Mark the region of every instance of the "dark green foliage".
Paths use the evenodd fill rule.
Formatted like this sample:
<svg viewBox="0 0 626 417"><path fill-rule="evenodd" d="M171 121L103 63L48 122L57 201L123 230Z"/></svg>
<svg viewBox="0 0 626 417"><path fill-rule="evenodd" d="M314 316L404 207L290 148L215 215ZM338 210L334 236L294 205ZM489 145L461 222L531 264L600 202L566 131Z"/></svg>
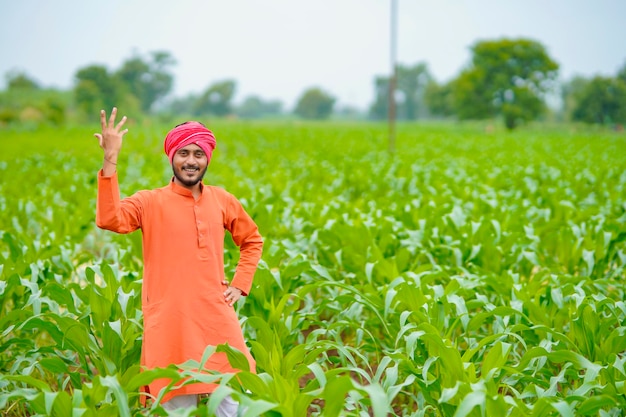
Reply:
<svg viewBox="0 0 626 417"><path fill-rule="evenodd" d="M24 73L19 72L7 73L7 90L0 93L0 126L15 124L32 127L42 124L48 124L59 127L65 123L67 109L70 101L70 93L41 88L38 83Z"/></svg>
<svg viewBox="0 0 626 417"><path fill-rule="evenodd" d="M268 116L276 116L282 114L282 103L276 100L270 101L266 101L257 96L248 96L236 109L236 114L242 118L251 119L260 118Z"/></svg>
<svg viewBox="0 0 626 417"><path fill-rule="evenodd" d="M424 94L424 101L428 109L431 116L440 117L447 117L455 115L454 102L454 86L453 81L443 85L439 85L436 81L432 80L426 87Z"/></svg>
<svg viewBox="0 0 626 417"><path fill-rule="evenodd" d="M470 67L462 72L455 83L455 103L457 114L460 119L482 119L502 116L508 129L512 129L520 124L537 118L544 110L543 95L552 89L557 75L558 64L551 59L544 47L539 42L527 39L502 39L498 40L477 42L472 48L472 62Z"/></svg>
<svg viewBox="0 0 626 417"><path fill-rule="evenodd" d="M109 109L115 106L126 109L129 116L140 118L142 113L148 113L152 111L155 104L169 93L173 84L173 77L170 71L175 62L172 56L167 52L151 52L151 60L146 60L140 56L136 55L125 61L119 70L111 72L103 65L92 65L79 69L75 76L74 92L76 104L86 118L98 113L100 109Z"/></svg>
<svg viewBox="0 0 626 417"><path fill-rule="evenodd" d="M305 119L315 120L328 119L332 113L336 99L326 92L319 88L310 88L305 91L298 100L294 112L297 115Z"/></svg>
<svg viewBox="0 0 626 417"><path fill-rule="evenodd" d="M207 88L192 104L192 111L195 116L207 116L211 115L221 117L226 116L232 113L232 101L236 88L236 82L233 80L227 80L223 81L217 82Z"/></svg>
<svg viewBox="0 0 626 417"><path fill-rule="evenodd" d="M618 72L617 77L619 79L626 83L626 62L625 62Z"/></svg>
<svg viewBox="0 0 626 417"><path fill-rule="evenodd" d="M170 71L175 62L173 57L167 52L151 52L151 60L146 60L139 56L134 56L123 63L122 66L115 74L123 86L127 94L131 94L138 99L141 111L149 113L153 108L154 104L164 97L170 92L173 85L173 76Z"/></svg>
<svg viewBox="0 0 626 417"><path fill-rule="evenodd" d="M104 65L92 65L78 70L75 76L76 84L74 90L75 98L77 106L85 115L99 114L100 110L106 108L110 109L115 106L119 106L122 98L122 87L120 84Z"/></svg>
<svg viewBox="0 0 626 417"><path fill-rule="evenodd" d="M573 114L576 107L578 106L584 92L584 91L591 80L581 76L576 76L571 79L563 83L561 87L561 96L563 103L562 111L563 111L564 120L569 121L573 121L574 119Z"/></svg>
<svg viewBox="0 0 626 417"><path fill-rule="evenodd" d="M26 73L20 72L10 72L6 75L7 83L7 90L19 90L23 91L28 90L36 90L40 89L39 83L29 77Z"/></svg>
<svg viewBox="0 0 626 417"><path fill-rule="evenodd" d="M626 123L626 82L619 78L598 77L592 79L581 89L577 103L572 116L574 120L581 121L588 123L605 124Z"/></svg>

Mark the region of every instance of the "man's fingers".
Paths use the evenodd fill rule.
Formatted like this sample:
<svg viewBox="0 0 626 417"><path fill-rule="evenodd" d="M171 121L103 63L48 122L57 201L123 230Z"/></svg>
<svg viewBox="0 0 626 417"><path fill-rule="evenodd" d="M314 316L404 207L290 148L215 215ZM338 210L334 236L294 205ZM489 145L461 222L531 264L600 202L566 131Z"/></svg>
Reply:
<svg viewBox="0 0 626 417"><path fill-rule="evenodd" d="M114 125L115 127L115 121L117 112L117 108L115 107L112 108L111 114L109 118L109 126L113 127Z"/></svg>
<svg viewBox="0 0 626 417"><path fill-rule="evenodd" d="M103 138L101 134L95 133L94 135L98 140L99 145L102 149L103 143Z"/></svg>
<svg viewBox="0 0 626 417"><path fill-rule="evenodd" d="M106 125L106 114L105 110L101 110L100 113L101 126L103 130L105 129Z"/></svg>
<svg viewBox="0 0 626 417"><path fill-rule="evenodd" d="M241 298L242 294L241 290L235 287L228 286L228 287L224 293L225 300L230 307L231 305L231 307ZM224 284L228 285L228 281L225 280L221 282L225 283Z"/></svg>
<svg viewBox="0 0 626 417"><path fill-rule="evenodd" d="M225 299L229 305L229 306L233 306L236 301L241 297L241 290L238 289L234 287L229 287L224 293Z"/></svg>
<svg viewBox="0 0 626 417"><path fill-rule="evenodd" d="M124 125L128 117L124 116L117 125L116 128L118 130ZM126 133L128 129L126 129L122 134Z"/></svg>

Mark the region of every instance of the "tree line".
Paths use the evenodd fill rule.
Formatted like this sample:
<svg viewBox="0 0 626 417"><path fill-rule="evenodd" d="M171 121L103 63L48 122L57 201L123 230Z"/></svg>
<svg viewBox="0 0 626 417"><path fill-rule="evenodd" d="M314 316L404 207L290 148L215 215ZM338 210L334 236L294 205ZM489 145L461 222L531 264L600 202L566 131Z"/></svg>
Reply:
<svg viewBox="0 0 626 417"><path fill-rule="evenodd" d="M614 76L577 77L565 82L558 81L559 65L551 58L542 43L529 39L502 39L477 41L471 48L471 61L455 78L445 83L438 83L430 72L426 63L420 62L413 65L398 65L392 75L377 76L373 81L374 101L365 112L350 108L336 109L336 97L321 87L309 87L299 97L294 109L285 109L282 102L251 95L236 105L233 100L237 85L233 79L222 80L186 97L170 97L174 79L172 70L176 64L174 57L167 51L156 51L143 56L135 53L113 72L103 65L90 65L76 70L72 90L64 91L44 88L22 71L6 73L7 86L5 91L0 91L0 126L22 123L62 125L68 121L90 120L101 108L123 107L128 115L139 118L143 115L206 117L235 117L248 119L293 116L305 119L327 119L333 116L383 120L389 116L390 90L394 85L395 118L407 121L431 118L466 120L499 119L510 130L530 121L545 118L549 109L547 103L548 97L560 97L561 105L557 111L561 120L616 126L626 123L626 65Z"/></svg>

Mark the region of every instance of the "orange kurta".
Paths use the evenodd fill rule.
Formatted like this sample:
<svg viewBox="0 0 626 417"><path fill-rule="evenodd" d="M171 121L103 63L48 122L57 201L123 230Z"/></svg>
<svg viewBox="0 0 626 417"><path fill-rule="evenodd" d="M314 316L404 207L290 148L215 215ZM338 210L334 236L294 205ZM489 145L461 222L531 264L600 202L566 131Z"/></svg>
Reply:
<svg viewBox="0 0 626 417"><path fill-rule="evenodd" d="M120 233L128 233L138 229L142 230L144 264L142 294L142 307L144 319L144 331L141 363L148 368L165 367L171 364L181 364L190 359L200 361L207 346L226 343L242 351L247 357L254 372L255 364L245 343L239 322L233 307L229 307L224 297L224 243L225 229L230 232L234 241L240 248L240 259L230 285L240 289L246 296L250 290L254 274L261 256L263 243L256 225L235 197L219 187L203 185L201 196L195 201L191 191L172 182L166 187L138 192L131 196L121 200L116 174L105 178L100 170L98 177L98 191L96 221L98 227ZM205 367L220 372L236 372L229 364L224 353L212 355ZM165 396L165 401L174 395L208 393L214 390L216 386L204 384L191 384ZM168 381L158 380L149 385L149 392L155 397Z"/></svg>

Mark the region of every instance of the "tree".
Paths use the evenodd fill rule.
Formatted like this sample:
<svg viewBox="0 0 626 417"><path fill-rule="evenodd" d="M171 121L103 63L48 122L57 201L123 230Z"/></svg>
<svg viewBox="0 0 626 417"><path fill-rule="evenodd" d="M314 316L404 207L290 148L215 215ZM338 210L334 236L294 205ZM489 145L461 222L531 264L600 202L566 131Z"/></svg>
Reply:
<svg viewBox="0 0 626 417"><path fill-rule="evenodd" d="M196 102L194 103L193 110L194 115L199 116L208 114L218 116L225 116L232 113L232 106L231 102L236 88L236 82L233 80L225 80L213 84L202 94L198 97Z"/></svg>
<svg viewBox="0 0 626 417"><path fill-rule="evenodd" d="M40 88L39 84L31 78L24 72L10 72L6 74L7 86L7 90L39 90Z"/></svg>
<svg viewBox="0 0 626 417"><path fill-rule="evenodd" d="M265 101L261 98L253 95L254 96L249 96L240 104L236 110L237 115L243 118L260 118L266 116L272 116L279 115L282 111L282 103L276 100L272 101Z"/></svg>
<svg viewBox="0 0 626 417"><path fill-rule="evenodd" d="M7 87L6 91L0 92L0 125L10 124L20 121L20 116L27 107L32 109L34 102L38 101L40 89L39 85L27 75L23 72L12 71L5 74L5 78L7 83Z"/></svg>
<svg viewBox="0 0 626 417"><path fill-rule="evenodd" d="M573 114L581 99L588 84L589 84L590 80L581 76L575 76L568 81L563 83L561 87L561 97L563 105L562 112L563 110L564 119L569 121L574 120Z"/></svg>
<svg viewBox="0 0 626 417"><path fill-rule="evenodd" d="M424 96L427 85L433 80L426 63L419 63L411 67L399 65L397 69L397 89L400 93L400 100L398 104L398 118L406 120L415 120L422 116L426 115L426 107L424 103Z"/></svg>
<svg viewBox="0 0 626 417"><path fill-rule="evenodd" d="M369 118L376 120L383 120L388 117L389 107L389 99L390 77L379 76L374 79L375 91L375 101L371 106L369 112Z"/></svg>
<svg viewBox="0 0 626 417"><path fill-rule="evenodd" d="M40 85L24 72L10 72L6 74L7 86L6 91L0 92L0 124L24 123L37 125L43 123L59 126L65 123L67 106L71 99L71 92L66 92L45 88Z"/></svg>
<svg viewBox="0 0 626 417"><path fill-rule="evenodd" d="M45 99L42 104L42 109L45 117L48 122L56 126L60 126L65 124L66 118L66 110L67 106L63 98L63 93L58 94L52 94Z"/></svg>
<svg viewBox="0 0 626 417"><path fill-rule="evenodd" d="M603 124L626 123L626 83L619 78L613 78L597 76L592 79L585 87L580 94L580 98L573 112L573 119L579 121L590 123Z"/></svg>
<svg viewBox="0 0 626 417"><path fill-rule="evenodd" d="M110 109L114 106L120 106L121 91L121 87L116 80L108 71L106 67L99 65L92 65L78 70L75 76L76 83L74 88L74 92L77 106L86 114L90 115L97 114L101 108L106 108Z"/></svg>
<svg viewBox="0 0 626 417"><path fill-rule="evenodd" d="M191 93L183 97L176 97L169 101L165 106L164 111L173 115L178 115L189 116L194 114L194 110L197 103L199 99L199 95Z"/></svg>
<svg viewBox="0 0 626 417"><path fill-rule="evenodd" d="M427 114L427 108L424 102L425 91L432 79L426 63L419 63L413 66L408 66L398 65L396 73L397 78L396 82L397 118L403 120L415 120ZM384 77L380 76L375 79L375 100L370 109L370 117L377 120L381 120L388 117L388 111L390 80L389 77Z"/></svg>
<svg viewBox="0 0 626 417"><path fill-rule="evenodd" d="M170 53L161 51L151 53L151 60L144 60L141 56L136 55L124 62L122 67L114 74L124 86L127 91L139 100L141 110L144 112L150 112L156 102L164 97L170 92L173 85L173 77L170 71L170 67L174 65L175 61Z"/></svg>
<svg viewBox="0 0 626 417"><path fill-rule="evenodd" d="M512 129L524 122L535 119L545 110L544 97L555 85L559 65L549 57L543 45L536 41L525 39L502 39L498 40L477 42L472 48L472 61L470 67L461 73L455 83L455 105L458 116L462 119L478 118L477 119L503 116L507 129Z"/></svg>
<svg viewBox="0 0 626 417"><path fill-rule="evenodd" d="M305 119L327 119L332 113L336 99L326 92L319 88L315 87L306 90L298 100L295 108L294 113Z"/></svg>
<svg viewBox="0 0 626 417"><path fill-rule="evenodd" d="M618 71L617 78L621 80L625 83L626 83L626 63L624 63L624 64L620 70Z"/></svg>
<svg viewBox="0 0 626 417"><path fill-rule="evenodd" d="M463 71L454 82L453 96L454 98L454 108L458 118L462 120L473 119L482 119L496 117L498 113L497 107L493 105L493 94L486 88L479 88L486 83L483 69L476 68L470 71Z"/></svg>
<svg viewBox="0 0 626 417"><path fill-rule="evenodd" d="M424 103L428 109L430 114L434 116L445 117L453 116L455 114L454 107L454 99L453 94L454 88L453 81L443 85L439 85L436 81L431 80L424 91Z"/></svg>

